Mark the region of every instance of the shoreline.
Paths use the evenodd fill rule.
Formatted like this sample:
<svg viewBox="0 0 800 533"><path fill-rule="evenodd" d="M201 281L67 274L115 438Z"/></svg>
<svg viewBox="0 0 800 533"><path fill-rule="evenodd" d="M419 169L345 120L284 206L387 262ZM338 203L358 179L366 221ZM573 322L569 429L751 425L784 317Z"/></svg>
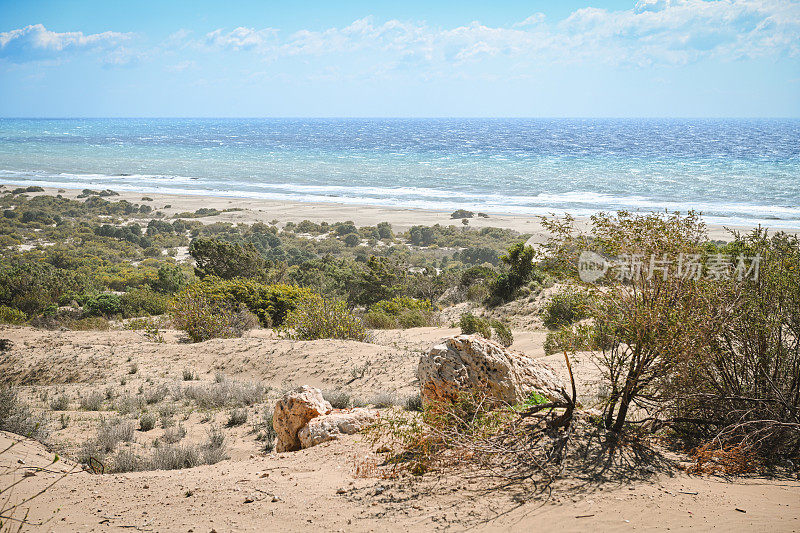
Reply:
<svg viewBox="0 0 800 533"><path fill-rule="evenodd" d="M178 213L195 211L201 208L238 209L196 219L205 223L222 222L251 224L257 222L267 223L276 220L282 225L288 222L297 223L306 219L316 223L327 222L351 221L357 226L373 226L380 222L389 222L395 231L405 231L415 225L431 226L435 224L462 226L461 219L452 219L448 211L425 209L392 207L341 203L288 201L234 196L219 196L200 194L157 193L112 189L119 195L105 198L111 200L124 200L134 203L149 205L156 211L161 211L169 218ZM528 242L541 243L546 241L548 234L541 225L537 215L491 214L488 218L474 217L469 219L468 227L477 229L491 227L509 229L532 236ZM707 232L709 240L731 240L731 231L747 232L759 225L732 225L706 223ZM76 199L83 189L60 187L43 187L43 193L27 193L32 195L61 195L70 199ZM796 227L772 229L765 225L772 232L782 231L792 234L800 234L800 220ZM591 220L584 216L574 216L578 228L587 228ZM10 189L31 185L27 183L5 183L0 192L6 192ZM149 197L153 201L142 201Z"/></svg>

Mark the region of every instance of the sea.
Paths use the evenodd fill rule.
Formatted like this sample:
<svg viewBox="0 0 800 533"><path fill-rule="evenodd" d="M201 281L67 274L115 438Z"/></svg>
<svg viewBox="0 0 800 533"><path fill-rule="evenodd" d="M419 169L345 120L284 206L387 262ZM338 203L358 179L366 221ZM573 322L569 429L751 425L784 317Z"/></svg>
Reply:
<svg viewBox="0 0 800 533"><path fill-rule="evenodd" d="M442 210L465 209L492 214L543 215L569 213L580 217L603 211L675 212L700 211L708 223L800 228L800 119L291 119L114 119L0 119L0 183L233 197Z"/></svg>

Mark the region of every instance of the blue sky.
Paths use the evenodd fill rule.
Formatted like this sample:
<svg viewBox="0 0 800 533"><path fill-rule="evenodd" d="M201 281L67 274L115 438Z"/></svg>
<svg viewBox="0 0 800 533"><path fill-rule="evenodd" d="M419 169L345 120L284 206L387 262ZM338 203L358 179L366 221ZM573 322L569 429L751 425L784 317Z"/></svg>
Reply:
<svg viewBox="0 0 800 533"><path fill-rule="evenodd" d="M767 116L800 117L800 0L698 0L461 2L218 2L5 1L0 0L0 116L62 117L103 116L586 116L713 116Z"/></svg>

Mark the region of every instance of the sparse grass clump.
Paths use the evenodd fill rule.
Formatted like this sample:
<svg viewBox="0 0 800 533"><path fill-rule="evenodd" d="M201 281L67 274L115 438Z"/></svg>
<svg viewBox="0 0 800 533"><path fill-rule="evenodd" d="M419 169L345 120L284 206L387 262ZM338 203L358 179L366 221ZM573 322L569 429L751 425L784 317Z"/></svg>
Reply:
<svg viewBox="0 0 800 533"><path fill-rule="evenodd" d="M323 396L325 400L329 402L334 409L347 409L351 404L351 395L345 391L339 389L334 390L329 390L323 391Z"/></svg>
<svg viewBox="0 0 800 533"><path fill-rule="evenodd" d="M257 433L256 440L263 442L263 448L266 453L269 453L273 451L277 434L273 425L273 411L269 408L265 408L262 417L260 425L258 425L256 429Z"/></svg>
<svg viewBox="0 0 800 533"><path fill-rule="evenodd" d="M98 391L94 391L80 398L80 409L87 411L100 411L102 408L102 404L104 400L104 395Z"/></svg>
<svg viewBox="0 0 800 533"><path fill-rule="evenodd" d="M404 405L404 409L407 411L418 412L422 412L423 408L423 404L421 394L417 393L406 398Z"/></svg>
<svg viewBox="0 0 800 533"><path fill-rule="evenodd" d="M62 393L55 397L51 400L49 405L51 410L56 411L64 411L69 410L70 405L70 401L67 395Z"/></svg>
<svg viewBox="0 0 800 533"><path fill-rule="evenodd" d="M370 399L368 403L373 405L377 408L389 408L394 406L399 403L396 393L386 392L382 392L377 394Z"/></svg>
<svg viewBox="0 0 800 533"><path fill-rule="evenodd" d="M135 427L133 421L124 421L120 419L113 419L111 420L101 420L101 424L96 437L96 442L100 450L107 453L113 452L120 442L130 442L134 440Z"/></svg>
<svg viewBox="0 0 800 533"><path fill-rule="evenodd" d="M49 434L45 418L34 413L29 406L20 400L17 391L13 389L5 387L0 387L0 430L6 431L38 440L44 440Z"/></svg>
<svg viewBox="0 0 800 533"><path fill-rule="evenodd" d="M246 409L242 408L235 408L230 411L228 415L228 419L226 423L226 427L234 427L242 425L247 421L248 417L248 413Z"/></svg>
<svg viewBox="0 0 800 533"><path fill-rule="evenodd" d="M196 402L201 408L216 408L249 406L263 401L267 388L259 383L223 379L219 382L190 385L183 389L183 397Z"/></svg>

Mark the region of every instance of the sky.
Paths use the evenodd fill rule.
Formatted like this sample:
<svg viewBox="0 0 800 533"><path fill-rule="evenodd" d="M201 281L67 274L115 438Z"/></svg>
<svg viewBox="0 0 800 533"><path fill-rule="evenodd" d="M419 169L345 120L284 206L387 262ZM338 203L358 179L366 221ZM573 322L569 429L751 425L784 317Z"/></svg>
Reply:
<svg viewBox="0 0 800 533"><path fill-rule="evenodd" d="M800 117L800 0L478 1L330 2L208 1L73 1L0 0L0 117L736 117Z"/></svg>

